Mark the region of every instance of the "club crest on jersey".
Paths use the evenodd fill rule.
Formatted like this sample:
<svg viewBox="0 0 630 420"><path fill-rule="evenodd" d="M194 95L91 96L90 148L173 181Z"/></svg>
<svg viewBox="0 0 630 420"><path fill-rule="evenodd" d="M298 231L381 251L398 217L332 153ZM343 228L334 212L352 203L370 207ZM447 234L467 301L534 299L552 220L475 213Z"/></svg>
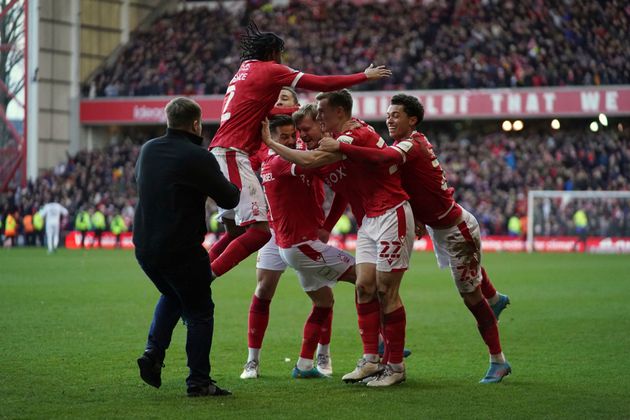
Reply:
<svg viewBox="0 0 630 420"><path fill-rule="evenodd" d="M260 214L260 210L259 206L257 202L252 202L251 207L252 211L252 215L255 216L259 216Z"/></svg>

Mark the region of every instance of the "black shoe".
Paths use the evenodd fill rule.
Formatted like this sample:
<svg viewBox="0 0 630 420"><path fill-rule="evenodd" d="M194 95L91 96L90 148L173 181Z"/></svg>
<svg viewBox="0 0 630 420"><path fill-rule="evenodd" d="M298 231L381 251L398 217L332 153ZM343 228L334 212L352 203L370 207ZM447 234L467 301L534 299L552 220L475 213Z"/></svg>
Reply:
<svg viewBox="0 0 630 420"><path fill-rule="evenodd" d="M152 386L158 388L161 386L161 370L164 365L160 362L156 361L150 353L145 352L137 361L140 371L140 376L143 380L143 381Z"/></svg>
<svg viewBox="0 0 630 420"><path fill-rule="evenodd" d="M188 388L187 393L188 397L194 397L217 396L222 396L233 395L229 390L222 389L215 385L215 381L211 380L210 384L206 386L192 386Z"/></svg>

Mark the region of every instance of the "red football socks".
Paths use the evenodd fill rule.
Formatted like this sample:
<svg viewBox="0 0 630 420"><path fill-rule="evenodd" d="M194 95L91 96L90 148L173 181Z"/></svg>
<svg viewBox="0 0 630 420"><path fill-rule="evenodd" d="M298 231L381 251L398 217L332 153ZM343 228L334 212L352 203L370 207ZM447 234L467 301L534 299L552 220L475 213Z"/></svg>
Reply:
<svg viewBox="0 0 630 420"><path fill-rule="evenodd" d="M311 313L307 319L304 328L302 346L300 356L302 358L312 360L320 338L320 332L324 323L329 316L333 308L318 307L314 306Z"/></svg>
<svg viewBox="0 0 630 420"><path fill-rule="evenodd" d="M329 308L331 309L327 317L324 321L321 326L319 340L319 345L326 345L330 344L331 338L332 329L333 309Z"/></svg>
<svg viewBox="0 0 630 420"><path fill-rule="evenodd" d="M210 260L213 261L217 259L220 255L226 248L236 237L231 235L230 233L225 233L214 243L210 249L209 254Z"/></svg>
<svg viewBox="0 0 630 420"><path fill-rule="evenodd" d="M498 329L496 319L488 303L484 298L474 306L468 307L470 311L474 316L477 321L478 328L481 335L489 350L490 354L497 354L502 352L501 348Z"/></svg>
<svg viewBox="0 0 630 420"><path fill-rule="evenodd" d="M248 348L261 349L262 344L269 319L269 309L271 301L259 298L255 295L253 295L249 311L248 326Z"/></svg>
<svg viewBox="0 0 630 420"><path fill-rule="evenodd" d="M385 314L383 320L383 333L385 342L385 346L387 354L384 358L384 362L395 364L399 364L403 362L403 354L405 341L406 319L406 313L403 305L389 314Z"/></svg>
<svg viewBox="0 0 630 420"><path fill-rule="evenodd" d="M363 345L364 354L378 354L378 336L380 328L380 305L378 300L375 299L368 303L356 303L359 329Z"/></svg>
<svg viewBox="0 0 630 420"><path fill-rule="evenodd" d="M249 228L246 232L231 241L220 255L213 261L211 261L211 268L213 273L217 276L221 276L230 270L250 255L258 250L268 242L271 237L271 232L253 228Z"/></svg>
<svg viewBox="0 0 630 420"><path fill-rule="evenodd" d="M481 285L481 289L483 296L487 299L489 299L495 296L497 292L486 273L485 269L481 266L482 278Z"/></svg>

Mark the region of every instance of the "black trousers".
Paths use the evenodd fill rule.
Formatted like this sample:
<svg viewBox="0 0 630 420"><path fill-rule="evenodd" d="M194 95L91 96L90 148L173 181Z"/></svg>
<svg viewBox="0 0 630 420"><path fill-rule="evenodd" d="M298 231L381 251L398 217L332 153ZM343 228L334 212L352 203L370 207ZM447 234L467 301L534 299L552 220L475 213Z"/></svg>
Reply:
<svg viewBox="0 0 630 420"><path fill-rule="evenodd" d="M102 246L102 238L103 230L101 229L96 229L92 232L94 232L94 241L92 247L95 248L97 243L98 243L98 247L101 248Z"/></svg>
<svg viewBox="0 0 630 420"><path fill-rule="evenodd" d="M188 386L206 386L210 384L210 352L212 343L214 319L214 305L210 286L211 282L211 274L209 257L206 253L203 257L196 257L176 265L162 266L156 261L138 258L139 263L142 269L155 285L161 294L156 306L147 341L146 348L161 361L165 358L165 353L170 344L173 331L181 316L187 327L186 349L189 371L189 375L186 381Z"/></svg>

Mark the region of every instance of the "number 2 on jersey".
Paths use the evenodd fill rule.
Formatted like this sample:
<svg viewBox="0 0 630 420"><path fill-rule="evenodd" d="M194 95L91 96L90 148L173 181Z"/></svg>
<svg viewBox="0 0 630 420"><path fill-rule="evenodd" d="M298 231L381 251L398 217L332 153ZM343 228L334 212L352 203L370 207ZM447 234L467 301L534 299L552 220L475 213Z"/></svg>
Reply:
<svg viewBox="0 0 630 420"><path fill-rule="evenodd" d="M233 85L229 85L226 92L226 96L225 103L223 107L222 113L220 121L222 123L227 120L231 117L231 113L227 111L229 105L235 94L235 91L236 87L233 83Z"/></svg>

